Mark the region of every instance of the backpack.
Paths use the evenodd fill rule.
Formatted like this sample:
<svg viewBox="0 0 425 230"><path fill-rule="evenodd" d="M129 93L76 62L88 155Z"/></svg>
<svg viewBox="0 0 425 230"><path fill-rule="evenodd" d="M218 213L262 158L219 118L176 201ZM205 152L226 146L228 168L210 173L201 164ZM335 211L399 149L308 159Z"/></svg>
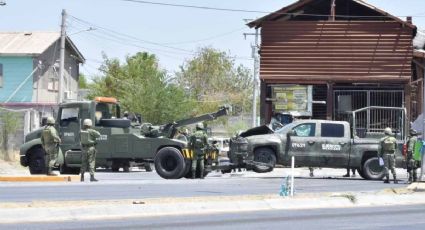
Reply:
<svg viewBox="0 0 425 230"><path fill-rule="evenodd" d="M204 139L203 141L204 135L202 132L194 132L196 133L192 136L191 141L191 146L192 146L197 149L201 149L205 147L204 144Z"/></svg>
<svg viewBox="0 0 425 230"><path fill-rule="evenodd" d="M389 137L387 137L383 139L383 150L386 152L394 152L395 150L395 145L393 141L393 138Z"/></svg>

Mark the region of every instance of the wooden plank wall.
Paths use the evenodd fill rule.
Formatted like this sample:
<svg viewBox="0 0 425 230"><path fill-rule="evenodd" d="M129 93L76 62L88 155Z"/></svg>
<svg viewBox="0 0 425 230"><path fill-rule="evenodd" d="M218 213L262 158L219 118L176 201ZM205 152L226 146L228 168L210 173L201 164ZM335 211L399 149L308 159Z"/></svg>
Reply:
<svg viewBox="0 0 425 230"><path fill-rule="evenodd" d="M322 84L330 81L343 83L358 82L383 82L387 83L408 82L411 76L411 63L413 54L412 41L412 29L393 21L287 21L281 22L275 21L264 23L261 33L262 40L261 53L260 78L268 83Z"/></svg>

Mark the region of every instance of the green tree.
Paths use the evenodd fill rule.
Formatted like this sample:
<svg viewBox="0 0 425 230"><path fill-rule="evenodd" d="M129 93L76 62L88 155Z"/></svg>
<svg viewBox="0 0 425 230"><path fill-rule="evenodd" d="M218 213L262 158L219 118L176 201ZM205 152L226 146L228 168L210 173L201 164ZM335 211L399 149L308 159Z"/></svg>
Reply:
<svg viewBox="0 0 425 230"><path fill-rule="evenodd" d="M202 113L214 110L220 105L225 104L232 104L234 114L240 114L249 111L252 105L252 86L253 88L252 76L249 70L242 66L236 66L234 59L228 54L212 48L207 47L199 49L196 56L192 59L187 61L180 67L180 71L176 74L179 84L189 90L189 92L198 102L197 110Z"/></svg>
<svg viewBox="0 0 425 230"><path fill-rule="evenodd" d="M85 75L81 74L79 76L79 88L82 89L88 89L89 87L89 83L87 81L87 77L86 79Z"/></svg>
<svg viewBox="0 0 425 230"><path fill-rule="evenodd" d="M17 113L16 112L12 112L5 110L0 109L1 132L2 150L2 151L4 155L4 160L9 161L11 160L9 153L9 137L12 135L16 134L17 131L20 126L19 117Z"/></svg>
<svg viewBox="0 0 425 230"><path fill-rule="evenodd" d="M100 69L104 76L95 79L92 88L91 97L98 95L115 97L119 99L124 109L136 113L140 113L145 121L155 124L159 124L183 118L187 116L193 103L183 89L177 85L172 83L172 79L168 76L165 71L159 68L159 64L157 58L153 55L145 52L141 52L127 57L125 63L121 63L116 59L110 59L104 55L104 63Z"/></svg>

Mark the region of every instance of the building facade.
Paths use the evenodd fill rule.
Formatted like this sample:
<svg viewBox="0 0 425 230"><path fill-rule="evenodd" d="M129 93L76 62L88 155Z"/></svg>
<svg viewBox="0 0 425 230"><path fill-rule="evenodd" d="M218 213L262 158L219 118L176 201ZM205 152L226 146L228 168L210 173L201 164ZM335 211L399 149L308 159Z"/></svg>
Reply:
<svg viewBox="0 0 425 230"><path fill-rule="evenodd" d="M410 83L412 75L413 39L417 29L409 20L404 21L360 0L302 0L247 24L252 28L261 29L260 66L260 80L261 84L260 115L263 123L268 123L273 115L277 113L292 111L304 112L302 115L317 119L342 120L350 121L352 111L369 106L404 107L409 113L411 104ZM390 125L392 121L376 126L385 114L370 114L377 131L383 129L385 125Z"/></svg>

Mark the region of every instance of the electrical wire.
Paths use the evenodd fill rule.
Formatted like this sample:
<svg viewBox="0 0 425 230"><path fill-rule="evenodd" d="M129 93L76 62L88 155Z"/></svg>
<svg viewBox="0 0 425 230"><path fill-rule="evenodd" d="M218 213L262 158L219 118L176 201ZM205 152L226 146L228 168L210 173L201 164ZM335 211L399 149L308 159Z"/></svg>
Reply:
<svg viewBox="0 0 425 230"><path fill-rule="evenodd" d="M327 14L308 14L302 13L298 14L292 13L284 13L267 11L251 10L242 9L228 8L223 8L204 6L195 5L177 4L161 2L157 2L138 0L119 0L119 1L136 3L140 4L144 4L164 6L175 7L188 8L206 10L223 11L232 12L251 13L255 13L272 14L286 16L284 15L293 16L291 15L298 16L302 16L323 17L328 17L333 15ZM388 15L376 16L346 15L335 15L335 17L346 18L392 18ZM425 17L425 15L415 15L417 16L408 15L414 17ZM408 17L406 16L397 16L393 15L396 17Z"/></svg>

